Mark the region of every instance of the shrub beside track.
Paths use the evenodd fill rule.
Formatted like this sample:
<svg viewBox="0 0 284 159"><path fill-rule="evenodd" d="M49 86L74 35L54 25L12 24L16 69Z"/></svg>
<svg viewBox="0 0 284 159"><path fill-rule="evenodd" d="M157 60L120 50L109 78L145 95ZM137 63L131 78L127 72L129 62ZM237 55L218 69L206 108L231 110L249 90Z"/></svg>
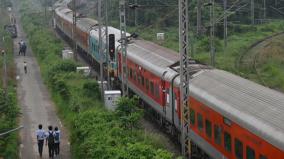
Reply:
<svg viewBox="0 0 284 159"><path fill-rule="evenodd" d="M9 19L8 15L6 11L6 5L3 3L10 5L9 1L0 1L0 36L1 40L0 41L0 52L2 48L5 49L7 57L7 80L8 84L7 91L7 99L4 95L4 90L2 89L3 69L3 57L1 53L0 58L0 77L1 81L0 96L0 133L5 132L14 128L17 127L17 119L19 111L19 107L17 105L16 91L14 86L16 82L15 79L15 68L13 58L13 42L9 34L6 33L3 29L5 24L9 24ZM11 158L15 159L18 158L18 131L0 137L0 158ZM1 41L3 36L5 37L5 42Z"/></svg>

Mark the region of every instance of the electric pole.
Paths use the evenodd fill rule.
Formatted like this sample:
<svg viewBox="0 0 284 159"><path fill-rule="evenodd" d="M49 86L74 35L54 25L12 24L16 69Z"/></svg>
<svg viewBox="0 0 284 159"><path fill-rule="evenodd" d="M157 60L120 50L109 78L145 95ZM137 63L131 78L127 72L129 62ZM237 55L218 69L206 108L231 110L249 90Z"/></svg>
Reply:
<svg viewBox="0 0 284 159"><path fill-rule="evenodd" d="M104 6L105 11L104 14L105 18L104 22L105 20L105 32L106 38L105 36L106 41L105 44L106 60L107 64L106 68L107 74L107 88L110 89L112 88L110 88L111 86L111 81L109 71L110 61L109 46L109 40L108 25L108 0L104 0L105 4L105 8Z"/></svg>
<svg viewBox="0 0 284 159"><path fill-rule="evenodd" d="M138 25L138 11L136 6L135 11L135 27L139 26ZM135 0L135 5L138 6L138 0Z"/></svg>
<svg viewBox="0 0 284 159"><path fill-rule="evenodd" d="M214 35L215 37L215 21L214 6L215 0L210 0L210 5L211 3L210 10L210 50L211 64L214 68L215 64L215 46L214 42L215 38Z"/></svg>
<svg viewBox="0 0 284 159"><path fill-rule="evenodd" d="M6 51L4 49L0 52L2 52L3 58L3 66L4 70L3 71L3 85L5 97L6 97L7 93L7 68L6 61L7 63L6 56ZM4 35L2 41L3 39L3 46L5 46L5 38Z"/></svg>
<svg viewBox="0 0 284 159"><path fill-rule="evenodd" d="M202 12L201 8L202 4L202 0L197 0L197 34L200 35L201 33L201 23L202 19L201 16Z"/></svg>
<svg viewBox="0 0 284 159"><path fill-rule="evenodd" d="M122 63L122 73L121 77L122 81L122 85L123 95L126 96L128 95L128 87L127 83L128 79L127 62L127 45L126 28L126 5L125 0L120 0L119 3L120 17L120 21L121 39L121 45Z"/></svg>
<svg viewBox="0 0 284 159"><path fill-rule="evenodd" d="M103 1L104 0L99 0L98 3L98 8L99 30L99 43L100 61L100 71L101 89L101 95L103 100L104 98L104 62L106 62L106 70L108 75L108 50L108 35L107 16L107 0ZM108 82L107 85L109 89L109 77L107 74L108 80ZM104 42L105 40L105 44L104 46ZM102 24L105 23L104 25Z"/></svg>
<svg viewBox="0 0 284 159"><path fill-rule="evenodd" d="M180 98L182 106L182 120L181 125L182 123L181 130L181 139L182 153L185 157L190 158L191 152L191 143L188 135L189 131L190 118L189 117L190 112L189 111L189 100L188 102L189 94L189 81L190 77L188 67L189 69L189 60L188 53L189 49L188 45L189 41L188 35L189 31L188 32L189 27L188 10L188 0L179 0L179 40L180 62L180 86L181 98Z"/></svg>
<svg viewBox="0 0 284 159"><path fill-rule="evenodd" d="M266 0L263 0L263 18L265 22L266 19Z"/></svg>
<svg viewBox="0 0 284 159"><path fill-rule="evenodd" d="M254 0L251 0L251 24L254 25L255 24L254 21L254 15L255 17L254 12L255 14L254 9L255 9L254 4Z"/></svg>
<svg viewBox="0 0 284 159"><path fill-rule="evenodd" d="M73 0L73 23L72 34L73 44L74 60L77 61L77 50L76 35L76 26L77 22L76 7L76 0Z"/></svg>
<svg viewBox="0 0 284 159"><path fill-rule="evenodd" d="M47 18L47 12L46 14L47 10L47 2L48 1L44 0L44 12L45 20L44 18L46 24Z"/></svg>
<svg viewBox="0 0 284 159"><path fill-rule="evenodd" d="M225 14L224 21L224 45L226 49L227 46L227 0L224 0L224 16Z"/></svg>

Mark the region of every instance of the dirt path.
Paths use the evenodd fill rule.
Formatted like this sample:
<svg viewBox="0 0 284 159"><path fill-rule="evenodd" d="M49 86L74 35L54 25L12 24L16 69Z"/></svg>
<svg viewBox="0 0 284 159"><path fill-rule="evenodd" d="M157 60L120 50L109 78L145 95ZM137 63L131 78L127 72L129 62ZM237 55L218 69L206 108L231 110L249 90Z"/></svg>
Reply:
<svg viewBox="0 0 284 159"><path fill-rule="evenodd" d="M24 127L20 133L20 158L26 159L30 159L39 158L37 150L37 143L36 139L35 132L39 124L43 124L44 129L46 130L48 125L58 126L62 133L61 148L60 156L57 158L67 159L71 158L70 155L70 145L68 141L68 134L66 130L63 126L56 113L56 110L54 105L50 98L50 96L47 89L43 83L40 72L40 68L36 60L33 55L29 44L27 44L28 48L26 56L18 56L18 42L22 39L27 42L26 36L23 30L19 19L18 14L16 14L18 33L18 38L14 40L15 59L15 63L17 71L18 81L17 86L17 90L18 102L21 108L21 112L22 114L20 122ZM27 62L28 70L27 74L24 73L23 64L25 60ZM48 151L47 147L44 147L43 158L48 158Z"/></svg>

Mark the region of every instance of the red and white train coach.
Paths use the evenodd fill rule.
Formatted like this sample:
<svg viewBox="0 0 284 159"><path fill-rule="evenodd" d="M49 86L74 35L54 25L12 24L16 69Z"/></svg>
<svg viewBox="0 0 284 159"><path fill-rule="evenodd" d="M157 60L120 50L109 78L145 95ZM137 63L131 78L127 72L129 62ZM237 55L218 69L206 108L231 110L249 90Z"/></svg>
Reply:
<svg viewBox="0 0 284 159"><path fill-rule="evenodd" d="M221 158L236 159L284 159L284 95L278 92L262 86L222 70L213 69L201 64L196 63L192 60L189 68L192 78L190 82L190 95L189 102L191 123L190 128L190 136L192 140L197 146L203 150L212 158L223 159ZM128 47L127 61L128 71L129 88L137 94L147 103L158 112L164 120L178 130L180 129L180 120L181 116L179 86L179 58L177 53L147 41L135 40ZM119 63L119 72L121 75L121 63ZM120 61L121 61L121 54L118 54Z"/></svg>
<svg viewBox="0 0 284 159"><path fill-rule="evenodd" d="M223 159L284 159L284 95L278 92L262 86L222 70L214 69L191 60L189 69L192 77L189 83L190 97L189 96L190 118L191 123L189 135L195 145L204 151L210 158ZM179 58L178 53L144 40L132 40L127 48L128 85L130 89L159 114L161 121L166 124L172 134L179 136L181 121L180 95L179 88L180 83L179 74ZM86 18L78 21L76 30L77 32L77 44L90 58L94 57L89 50L90 28L98 23L94 20ZM72 40L72 11L63 7L56 8L55 16L57 28ZM116 57L118 65L118 76L121 76L121 63L122 59L119 47L118 48ZM120 46L117 40L115 46Z"/></svg>

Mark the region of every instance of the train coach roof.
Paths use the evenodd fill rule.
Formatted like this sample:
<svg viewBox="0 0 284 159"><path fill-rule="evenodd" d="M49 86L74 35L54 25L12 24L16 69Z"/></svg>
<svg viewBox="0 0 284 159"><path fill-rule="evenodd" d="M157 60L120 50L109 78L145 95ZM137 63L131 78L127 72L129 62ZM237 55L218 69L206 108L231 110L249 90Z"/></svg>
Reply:
<svg viewBox="0 0 284 159"><path fill-rule="evenodd" d="M95 20L90 18L78 18L77 21L77 27L79 27L82 31L89 32L93 26L97 25L99 23ZM64 7L58 7L56 10L56 14L58 15L70 23L73 23L73 14L72 10L68 9L70 8Z"/></svg>
<svg viewBox="0 0 284 159"><path fill-rule="evenodd" d="M68 9L70 8L64 7L59 7L55 9L56 14L59 16L63 18L71 23L72 23L72 10Z"/></svg>
<svg viewBox="0 0 284 159"><path fill-rule="evenodd" d="M193 78L190 83L190 94L197 99L216 111L224 115L225 117L234 121L238 124L275 146L284 151L284 95L281 93L265 87L227 72L215 69L206 71Z"/></svg>
<svg viewBox="0 0 284 159"><path fill-rule="evenodd" d="M146 41L142 40L135 40L134 43L128 45L127 50L127 56L136 63L146 69L152 72L161 77L165 70L171 65L177 62L179 58L177 57L179 57L177 53L169 49L167 49L151 42Z"/></svg>
<svg viewBox="0 0 284 159"><path fill-rule="evenodd" d="M99 24L98 23L96 20L89 18L79 18L77 21L77 26L83 31L88 32L86 33L90 32L90 31L94 25L95 26Z"/></svg>

